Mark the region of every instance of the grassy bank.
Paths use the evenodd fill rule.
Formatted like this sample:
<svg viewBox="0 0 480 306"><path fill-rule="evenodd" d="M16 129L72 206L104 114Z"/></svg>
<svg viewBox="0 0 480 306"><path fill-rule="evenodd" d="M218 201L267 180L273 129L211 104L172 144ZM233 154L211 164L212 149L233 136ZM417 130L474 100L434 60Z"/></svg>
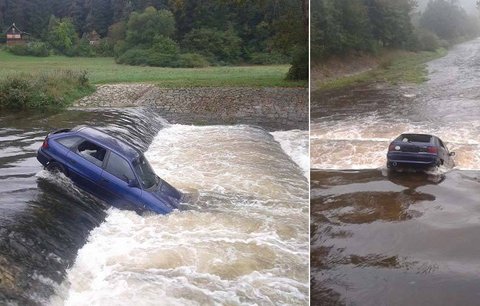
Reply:
<svg viewBox="0 0 480 306"><path fill-rule="evenodd" d="M58 110L70 105L77 99L94 92L95 88L89 82L85 73L66 70L59 70L55 71L38 73L15 73L0 79L0 109L15 110L42 109L51 109Z"/></svg>
<svg viewBox="0 0 480 306"><path fill-rule="evenodd" d="M0 80L11 74L21 72L29 73L36 72L45 72L68 69L75 71L87 71L90 81L94 84L142 82L158 84L163 87L195 87L206 86L261 87L307 87L307 81L286 81L285 76L289 69L289 65L257 66L220 67L195 68L189 69L130 66L116 64L113 58L85 58L58 56L52 56L43 58L13 55L4 51L0 51Z"/></svg>
<svg viewBox="0 0 480 306"><path fill-rule="evenodd" d="M314 90L322 90L335 89L367 83L380 82L384 82L392 84L403 84L401 83L419 84L427 80L428 73L426 63L431 60L445 56L448 50L440 49L435 52L420 52L416 53L401 51L393 51L384 53L375 58L374 64L370 63L371 67L363 67L362 72L349 74L342 76L330 78L325 78L322 80L313 80Z"/></svg>

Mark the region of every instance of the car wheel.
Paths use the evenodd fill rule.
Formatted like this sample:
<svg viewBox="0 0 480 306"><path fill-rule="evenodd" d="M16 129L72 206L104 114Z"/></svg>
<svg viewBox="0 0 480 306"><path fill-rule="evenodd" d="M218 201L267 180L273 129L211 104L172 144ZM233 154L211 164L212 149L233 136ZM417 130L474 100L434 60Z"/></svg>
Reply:
<svg viewBox="0 0 480 306"><path fill-rule="evenodd" d="M51 172L54 173L63 173L65 176L66 174L65 168L59 163L57 162L51 162L47 165L46 169Z"/></svg>

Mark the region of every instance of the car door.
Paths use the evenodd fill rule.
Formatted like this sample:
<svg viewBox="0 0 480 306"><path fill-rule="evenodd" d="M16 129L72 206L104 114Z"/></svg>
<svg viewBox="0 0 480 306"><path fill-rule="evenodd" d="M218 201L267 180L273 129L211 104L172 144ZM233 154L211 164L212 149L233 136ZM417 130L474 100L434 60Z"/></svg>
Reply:
<svg viewBox="0 0 480 306"><path fill-rule="evenodd" d="M102 193L99 187L99 183L101 179L102 167L106 152L105 148L87 139L84 139L80 142L75 146L74 146L67 156L67 161L69 165L69 176L77 185L89 192L98 196Z"/></svg>
<svg viewBox="0 0 480 306"><path fill-rule="evenodd" d="M108 155L102 176L101 183L109 198L107 201L114 206L124 209L129 209L137 211L141 211L143 207L142 194L142 190L139 186L138 181L130 164L125 158L114 152L110 151Z"/></svg>

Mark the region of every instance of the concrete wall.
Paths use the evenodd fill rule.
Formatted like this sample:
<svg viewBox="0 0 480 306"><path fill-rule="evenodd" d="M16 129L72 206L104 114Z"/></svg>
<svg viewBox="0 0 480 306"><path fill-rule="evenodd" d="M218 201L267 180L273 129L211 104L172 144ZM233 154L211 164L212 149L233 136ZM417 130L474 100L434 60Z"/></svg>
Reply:
<svg viewBox="0 0 480 306"><path fill-rule="evenodd" d="M100 86L96 93L77 102L77 106L113 107L134 106L153 106L165 118L173 123L188 124L246 124L259 125L272 130L308 129L308 91L304 88L212 88L208 87L196 88L167 89L144 84L116 84Z"/></svg>

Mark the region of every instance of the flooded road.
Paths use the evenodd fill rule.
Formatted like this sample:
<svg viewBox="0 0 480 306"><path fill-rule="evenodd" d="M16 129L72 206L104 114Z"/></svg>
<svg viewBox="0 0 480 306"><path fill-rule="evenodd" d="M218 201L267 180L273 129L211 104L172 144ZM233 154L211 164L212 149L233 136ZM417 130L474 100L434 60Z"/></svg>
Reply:
<svg viewBox="0 0 480 306"><path fill-rule="evenodd" d="M480 231L480 39L455 46L448 55L429 64L430 80L424 85L395 87L378 84L353 88L347 90L312 93L311 174L312 304L325 305L477 305L479 296L478 286L480 267L479 249ZM418 132L435 134L442 139L450 150L456 152L454 169L443 168L430 173L392 173L386 170L386 155L389 142L403 132Z"/></svg>
<svg viewBox="0 0 480 306"><path fill-rule="evenodd" d="M133 305L196 305L227 304L231 305L270 304L307 305L309 300L308 260L309 256L308 217L308 183L305 175L308 171L308 131L269 131L253 126L196 126L171 125L149 109L131 108L127 109L99 109L71 110L56 114L0 114L0 304L27 305ZM183 210L165 216L155 215L140 216L133 212L113 208L78 189L65 177L45 172L36 160L35 154L46 134L54 128L75 126L79 124L94 125L129 142L144 151L158 175L189 195Z"/></svg>

